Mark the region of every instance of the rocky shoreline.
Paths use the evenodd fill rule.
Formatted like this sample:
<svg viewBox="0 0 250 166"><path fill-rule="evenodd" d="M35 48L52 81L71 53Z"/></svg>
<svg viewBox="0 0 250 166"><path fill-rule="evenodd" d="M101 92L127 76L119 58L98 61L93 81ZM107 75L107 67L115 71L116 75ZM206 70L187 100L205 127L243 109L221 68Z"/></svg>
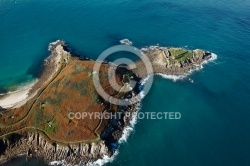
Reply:
<svg viewBox="0 0 250 166"><path fill-rule="evenodd" d="M110 156L111 155L108 150L107 146L105 144L103 140L97 143L88 143L68 144L64 144L56 143L49 139L44 137L42 133L35 132L33 133L29 133L22 135L20 139L15 142L12 142L8 140L1 140L1 147L7 147L4 151L4 155L1 155L0 160L0 165L6 162L12 158L22 154L26 155L28 157L35 157L42 158L49 163L53 161L64 161L73 165L81 163L84 164L95 161L100 158L106 155Z"/></svg>
<svg viewBox="0 0 250 166"><path fill-rule="evenodd" d="M4 163L21 154L22 154L28 157L36 157L44 159L47 162L53 164L58 163L53 161L60 161L71 165L92 163L104 157L111 157L119 147L119 140L122 138L125 128L131 125L131 121L134 117L133 116L138 110L141 101L140 98L136 98L135 104L126 106L116 106L116 113L121 113L121 118L115 119L110 119L100 135L100 140L89 142L67 143L63 143L51 140L45 133L34 128L33 131L21 131L17 133L13 133L7 137L5 136L1 138L0 134L0 164ZM145 66L142 61L136 62L137 68L132 70L122 68L120 69L130 74L131 78L135 78L137 82L136 87L127 95L122 96L123 99L131 99L131 97L139 94L141 90L139 87L141 80L152 74L162 73L162 74L179 76L187 73L191 70L194 70L201 66L205 61L211 59L211 53L205 52L201 50L197 50L191 51L180 48L154 47L150 47L141 49L142 53L149 57L155 73L146 73ZM68 51L66 42L58 41L51 44L49 48L52 54L45 60L44 70L38 82L33 87L29 94L36 94L41 92L41 87L48 83L59 70L65 65L66 65L71 57L71 53ZM103 101L103 103L106 107L108 111L112 112L110 103ZM83 59L89 61L91 60L85 59ZM126 114L128 112L131 114Z"/></svg>
<svg viewBox="0 0 250 166"><path fill-rule="evenodd" d="M147 56L150 60L153 68L153 73L146 73L147 70L145 70L146 67L144 63L141 61L136 62L136 64L137 68L132 70L133 72L137 74L137 76L141 78L145 78L150 74L161 74L173 76L180 76L185 75L191 71L201 68L202 64L211 58L212 53L203 51L203 50L198 49L194 50L187 50L183 48L172 48L155 46L151 46L151 47L141 49L142 53Z"/></svg>
<svg viewBox="0 0 250 166"><path fill-rule="evenodd" d="M131 116L125 116L117 121L115 120L111 120L110 125L103 131L102 140L98 142L86 143L67 143L69 144L59 143L54 141L45 136L44 133L36 131L32 132L25 132L21 134L13 134L11 137L13 138L4 139L0 139L0 148L1 146L0 155L0 165L5 163L18 156L25 156L28 158L34 157L41 158L46 162L51 165L59 163L62 163L66 165L74 165L81 164L85 165L89 163L93 163L99 159L101 159L106 156L110 158L114 154L117 149L119 140L122 136L124 128L128 127L133 117L132 114L128 114ZM125 111L133 113L137 111L138 103ZM117 147L112 147L116 145Z"/></svg>
<svg viewBox="0 0 250 166"><path fill-rule="evenodd" d="M48 163L53 162L50 164L57 163L52 161L60 161L60 163L67 163L67 165L73 165L80 164L86 165L87 163L91 163L103 158L104 156L111 157L115 151L118 147L118 141L122 136L124 128L130 125L130 121L133 119L132 114L128 117L125 116L125 112L135 112L139 104L139 99L138 102L133 105L125 107L124 106L117 109L122 115L121 119L110 119L109 124L103 131L101 135L101 140L93 142L85 143L87 142L73 143L62 143L52 140L44 133L35 129L31 132L32 131L21 131L17 133L13 133L0 139L0 164L5 163L18 156L23 155L27 157L36 157L44 159ZM45 61L44 66L44 70L38 82L35 84L30 92L30 95L38 93L42 90L41 87L48 83L57 72L61 68L63 64L67 63L68 59L71 57L71 53L67 51L67 46L65 42L61 41L56 42L51 44L49 48L50 48L51 54ZM106 102L105 105L109 106L109 103ZM131 92L135 94L139 92Z"/></svg>
<svg viewBox="0 0 250 166"><path fill-rule="evenodd" d="M39 91L41 86L42 86L47 83L46 82L50 80L57 71L60 70L62 64L67 62L71 55L66 49L67 48L67 44L63 41L59 40L58 41L51 43L50 42L49 49L50 53L51 51L51 55L44 60L43 72L41 74L38 81L32 88L29 93L30 94L36 94L38 90Z"/></svg>

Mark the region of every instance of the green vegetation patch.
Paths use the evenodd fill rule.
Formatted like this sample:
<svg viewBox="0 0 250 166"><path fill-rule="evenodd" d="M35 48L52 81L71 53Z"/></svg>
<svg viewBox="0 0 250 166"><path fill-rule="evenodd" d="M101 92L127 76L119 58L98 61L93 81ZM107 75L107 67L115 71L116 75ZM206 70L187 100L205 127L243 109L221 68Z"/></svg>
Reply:
<svg viewBox="0 0 250 166"><path fill-rule="evenodd" d="M171 54L174 58L176 60L179 62L183 62L188 58L192 58L193 55L193 51L191 51L181 48L170 48L170 50L169 50ZM173 59L172 61L174 61Z"/></svg>
<svg viewBox="0 0 250 166"><path fill-rule="evenodd" d="M183 54L187 52L188 52L188 50L180 48L170 48L169 50L172 56L176 57L174 58L178 57Z"/></svg>
<svg viewBox="0 0 250 166"><path fill-rule="evenodd" d="M45 124L45 131L47 134L52 133L56 133L57 129L57 124L54 118L53 120L49 121Z"/></svg>
<svg viewBox="0 0 250 166"><path fill-rule="evenodd" d="M193 52L191 51L187 51L187 52L178 56L179 57L175 59L180 62L184 62L187 58L192 58L193 54Z"/></svg>

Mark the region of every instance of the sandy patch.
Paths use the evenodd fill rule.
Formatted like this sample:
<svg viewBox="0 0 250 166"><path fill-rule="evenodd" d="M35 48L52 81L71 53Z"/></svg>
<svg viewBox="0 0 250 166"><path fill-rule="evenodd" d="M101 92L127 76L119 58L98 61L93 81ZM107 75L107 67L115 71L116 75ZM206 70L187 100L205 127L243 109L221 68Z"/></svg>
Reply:
<svg viewBox="0 0 250 166"><path fill-rule="evenodd" d="M30 84L23 87L16 91L12 92L10 92L0 99L0 106L3 108L13 108L18 107L26 103L28 98L30 97L28 95L30 90L37 81L35 81Z"/></svg>

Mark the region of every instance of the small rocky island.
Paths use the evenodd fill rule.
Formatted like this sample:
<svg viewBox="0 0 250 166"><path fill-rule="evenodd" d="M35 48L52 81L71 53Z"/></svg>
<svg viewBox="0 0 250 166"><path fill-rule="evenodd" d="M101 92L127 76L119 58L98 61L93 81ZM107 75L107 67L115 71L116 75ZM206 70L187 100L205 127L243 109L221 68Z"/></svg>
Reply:
<svg viewBox="0 0 250 166"><path fill-rule="evenodd" d="M96 62L91 60L74 55L70 50L65 42L58 41L50 45L51 55L44 62L44 70L38 81L29 92L29 96L25 102L13 108L5 108L0 113L0 165L18 156L23 155L30 157L36 157L43 158L46 162L59 161L63 160L70 165L81 164L85 165L90 162L93 162L106 156L112 156L119 145L119 140L122 136L125 128L131 124L132 114L129 117L125 116L126 112L136 112L140 103L140 99L132 105L124 106L115 105L102 98L96 91L93 82L93 67ZM109 95L121 99L128 99L139 94L141 90L140 86L143 79L150 74L182 75L200 67L203 63L211 58L211 53L206 52L199 50L190 51L182 48L148 47L140 50L151 60L154 71L153 73L146 73L144 69L145 65L140 61L136 62L137 68L130 70L129 66L118 66L114 75L110 76L107 71L113 67L111 63L97 62L101 64L100 77L102 86ZM121 117L117 119L71 119L67 116L69 112L98 112L121 113ZM127 92L117 91L112 88L110 79L115 81L122 87L126 86L129 81L133 80L137 83L134 88Z"/></svg>
<svg viewBox="0 0 250 166"><path fill-rule="evenodd" d="M203 51L203 50L198 49L194 50L188 50L183 48L163 47L156 46L152 46L147 48L142 48L141 50L149 59L152 64L153 69L153 73L151 74L160 74L176 76L180 76L185 75L190 72L194 70L199 69L203 63L204 63L212 58L212 53ZM136 65L138 67L132 71L137 74L139 78L144 78L148 76L148 73L142 68L145 68L145 64L141 61L138 61Z"/></svg>

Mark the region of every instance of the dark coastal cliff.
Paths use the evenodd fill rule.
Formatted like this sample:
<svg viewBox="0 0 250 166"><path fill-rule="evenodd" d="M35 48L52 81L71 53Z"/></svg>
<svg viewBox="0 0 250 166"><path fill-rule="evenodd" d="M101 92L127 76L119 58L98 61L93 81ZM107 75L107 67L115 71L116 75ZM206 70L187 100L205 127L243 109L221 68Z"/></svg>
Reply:
<svg viewBox="0 0 250 166"><path fill-rule="evenodd" d="M86 143L70 144L66 145L64 144L60 144L53 142L47 138L44 137L42 133L33 132L35 133L29 133L22 135L20 139L13 141L5 139L1 140L1 147L5 147L5 150L1 149L4 153L0 158L1 164L7 161L11 158L19 156L21 154L25 155L28 157L40 157L47 161L59 161L64 160L68 163L75 164L79 164L81 160L81 162L86 163L90 161L94 161L97 159L106 155L110 156L111 154L108 149L103 140L97 143ZM17 137L17 135L13 135L13 137Z"/></svg>

